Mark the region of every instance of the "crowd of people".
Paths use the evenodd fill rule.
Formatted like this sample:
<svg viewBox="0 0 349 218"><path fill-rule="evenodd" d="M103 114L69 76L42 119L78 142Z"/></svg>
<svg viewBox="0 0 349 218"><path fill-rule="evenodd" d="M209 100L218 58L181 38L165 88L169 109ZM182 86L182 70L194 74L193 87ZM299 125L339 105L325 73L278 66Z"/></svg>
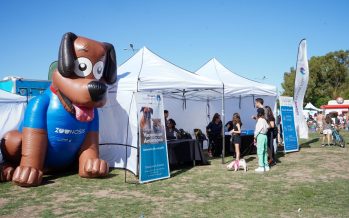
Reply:
<svg viewBox="0 0 349 218"><path fill-rule="evenodd" d="M251 117L256 121L254 133L254 144L257 148L258 166L255 170L257 172L265 172L270 170L270 167L276 165L277 161L275 153L274 139L278 145L282 144L282 128L280 115L275 117L272 110L269 106L264 106L264 102L262 98L257 98L255 101L255 107L258 109L256 115ZM239 166L241 155L241 131L243 124L239 113L234 113L231 120L229 121L223 126L220 114L219 113L215 113L210 123L206 127L206 134L208 138L208 153L209 157L220 157L222 154L222 143L224 135L222 129L223 127L226 135L230 135L230 141L235 153L235 159L230 164ZM322 146L329 145L331 144L333 128L349 130L349 113L342 115L329 114L324 115L321 111L313 116L310 115L307 121L309 129L313 128L322 135ZM164 113L166 126L166 134L167 140L171 140L180 138L181 130L176 129L176 123L174 119L169 119L169 111L165 109Z"/></svg>
<svg viewBox="0 0 349 218"><path fill-rule="evenodd" d="M332 132L336 129L344 129L348 131L349 131L349 113L344 114L331 113L324 115L321 110L320 112L314 114L314 116L310 115L309 116L307 120L307 122L309 129L317 132L322 135L322 141L321 145L324 146L328 146L332 144Z"/></svg>
<svg viewBox="0 0 349 218"><path fill-rule="evenodd" d="M276 159L274 147L274 139L276 139L278 135L278 128L276 124L276 120L271 108L268 106L263 107L264 102L262 98L256 98L255 101L255 105L257 109L257 115L251 118L256 120L256 125L254 133L254 141L257 148L258 164L260 165L254 171L259 172L269 171L271 166L276 165ZM220 115L217 112L213 117L211 122L207 125L206 130L207 135L209 140L209 144L208 151L210 157L216 157L221 155L222 147L222 137L223 139L222 130L223 127ZM235 149L235 157L234 164L239 165L240 158L241 136L241 132L242 122L239 113L234 113L231 120L225 126L228 132L231 136L231 142Z"/></svg>

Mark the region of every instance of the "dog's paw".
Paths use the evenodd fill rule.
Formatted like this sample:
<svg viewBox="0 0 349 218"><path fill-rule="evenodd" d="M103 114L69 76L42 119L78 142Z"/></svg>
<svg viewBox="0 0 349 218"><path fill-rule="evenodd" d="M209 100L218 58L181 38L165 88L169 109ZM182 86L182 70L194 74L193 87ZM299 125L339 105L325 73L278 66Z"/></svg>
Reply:
<svg viewBox="0 0 349 218"><path fill-rule="evenodd" d="M12 180L16 185L24 187L28 187L37 186L41 184L43 175L43 172L40 170L32 167L18 166L14 172Z"/></svg>
<svg viewBox="0 0 349 218"><path fill-rule="evenodd" d="M85 163L83 168L83 172L81 172L79 173L81 177L90 178L100 177L104 177L108 175L109 171L109 166L107 162L101 159L87 159Z"/></svg>

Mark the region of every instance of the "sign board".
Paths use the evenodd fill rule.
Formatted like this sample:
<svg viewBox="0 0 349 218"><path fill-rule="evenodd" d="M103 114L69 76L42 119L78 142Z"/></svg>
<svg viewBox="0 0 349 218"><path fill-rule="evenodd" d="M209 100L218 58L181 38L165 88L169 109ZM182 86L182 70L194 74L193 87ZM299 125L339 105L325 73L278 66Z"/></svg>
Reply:
<svg viewBox="0 0 349 218"><path fill-rule="evenodd" d="M295 125L294 102L292 97L290 97L280 96L279 99L280 103L280 107L281 119L283 136L284 144L284 150L286 154L288 152L299 151L299 146L297 132L295 126Z"/></svg>
<svg viewBox="0 0 349 218"><path fill-rule="evenodd" d="M157 93L137 93L136 98L138 117L139 141L140 145L139 156L140 163L139 168L139 179L140 183L149 182L170 177L170 173L169 166L167 146L165 124L163 104L163 99L161 94Z"/></svg>

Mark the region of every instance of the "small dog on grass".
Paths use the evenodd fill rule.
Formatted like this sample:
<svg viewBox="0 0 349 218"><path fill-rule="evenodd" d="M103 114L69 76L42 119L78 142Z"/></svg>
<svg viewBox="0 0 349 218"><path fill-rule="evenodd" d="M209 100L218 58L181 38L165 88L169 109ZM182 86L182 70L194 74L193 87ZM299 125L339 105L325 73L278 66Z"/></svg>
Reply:
<svg viewBox="0 0 349 218"><path fill-rule="evenodd" d="M246 161L243 159L238 160L240 161L233 161L227 165L227 169L230 170L239 171L237 170L242 169L246 172L248 169Z"/></svg>

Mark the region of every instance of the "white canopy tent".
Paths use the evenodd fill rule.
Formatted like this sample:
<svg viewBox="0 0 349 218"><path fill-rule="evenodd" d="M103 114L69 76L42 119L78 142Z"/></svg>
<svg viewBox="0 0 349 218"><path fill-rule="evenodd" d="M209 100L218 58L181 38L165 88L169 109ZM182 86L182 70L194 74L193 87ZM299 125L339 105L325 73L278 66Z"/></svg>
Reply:
<svg viewBox="0 0 349 218"><path fill-rule="evenodd" d="M0 89L0 114L1 112L0 119L0 140L4 135L5 133L11 130L19 129L18 128L23 118L27 102L27 98L23 96L18 95L7 92ZM3 160L3 156L2 158L1 150L0 152L0 164Z"/></svg>
<svg viewBox="0 0 349 218"><path fill-rule="evenodd" d="M210 117L216 112L221 113L222 109L222 100L224 91L227 101L225 105L226 106L229 116L238 111L242 115L245 129L253 129L255 123L250 117L255 114L254 101L255 97L262 97L269 106L274 107L276 96L276 87L255 82L239 76L226 69L214 59L214 66L209 62L198 71L202 76L187 71L163 59L144 47L118 68L118 82L117 86L110 87L109 91L110 95L107 105L100 110L100 149L102 157L113 167L126 168L137 175L138 124L137 111L134 93L139 92L159 92L163 94L164 98L164 108L170 111L170 117L176 120L177 128L181 128L193 134L193 128L199 128L204 131L206 126L210 121ZM211 74L216 74L216 77L212 77Z"/></svg>
<svg viewBox="0 0 349 218"><path fill-rule="evenodd" d="M221 82L208 79L185 70L163 59L144 47L118 68L118 81L117 86L109 87L109 95L107 105L100 109L100 150L102 158L107 160L111 167L126 168L137 175L138 124L135 97L135 92L158 92L163 94L164 100L164 107L170 111L170 116L176 120L177 128L182 128L188 131L192 132L194 128L199 128L203 129L207 124L207 103L209 99L221 99L222 90L222 86Z"/></svg>
<svg viewBox="0 0 349 218"><path fill-rule="evenodd" d="M242 128L247 130L254 129L255 121L250 117L256 114L256 110L254 107L254 100L257 98L263 98L265 106L269 106L274 110L277 96L276 86L261 83L245 78L234 73L222 65L217 59L213 58L195 72L199 75L204 76L213 80L218 81L224 84L225 98L223 111L221 101L212 101L211 110L217 112L224 111L227 118L226 120L230 120L234 112L238 112L241 117L243 125Z"/></svg>
<svg viewBox="0 0 349 218"><path fill-rule="evenodd" d="M5 133L11 130L17 129L19 125L23 118L27 102L27 98L23 96L18 95L7 92L0 89L0 110L1 114L0 119L0 138L2 138Z"/></svg>
<svg viewBox="0 0 349 218"><path fill-rule="evenodd" d="M311 103L309 101L309 104L308 102L304 108L304 110L315 111L319 112L317 111L323 111L321 109L317 108Z"/></svg>
<svg viewBox="0 0 349 218"><path fill-rule="evenodd" d="M303 110L303 114L307 119L309 116L310 115L314 116L314 114L320 112L318 111L323 111L320 109L315 107L312 103L308 102L304 108Z"/></svg>

